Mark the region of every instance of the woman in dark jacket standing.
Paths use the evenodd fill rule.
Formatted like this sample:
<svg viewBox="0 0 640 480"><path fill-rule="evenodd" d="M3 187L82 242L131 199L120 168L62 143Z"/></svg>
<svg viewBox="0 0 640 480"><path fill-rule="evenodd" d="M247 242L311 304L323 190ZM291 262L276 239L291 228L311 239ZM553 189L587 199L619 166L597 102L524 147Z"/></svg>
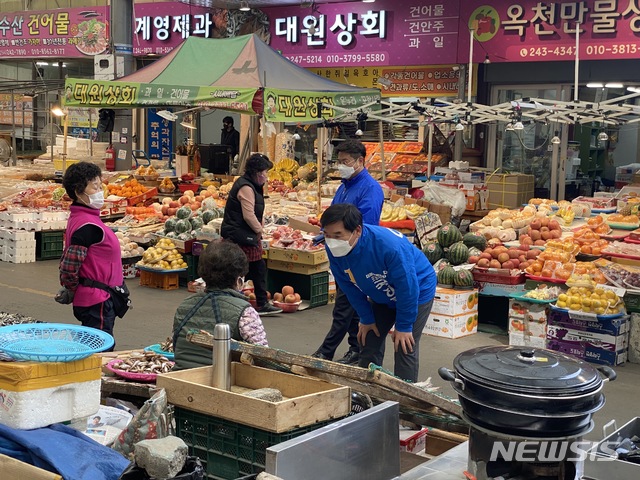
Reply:
<svg viewBox="0 0 640 480"><path fill-rule="evenodd" d="M264 207L265 207L263 188L267 180L267 171L273 167L272 162L263 154L253 154L246 162L244 175L237 179L229 193L221 229L221 237L239 245L246 255L249 263L249 271L245 278L253 281L258 313L262 315L281 313L282 310L275 307L268 302L266 294L266 266L262 257L263 251L261 242L262 236Z"/></svg>

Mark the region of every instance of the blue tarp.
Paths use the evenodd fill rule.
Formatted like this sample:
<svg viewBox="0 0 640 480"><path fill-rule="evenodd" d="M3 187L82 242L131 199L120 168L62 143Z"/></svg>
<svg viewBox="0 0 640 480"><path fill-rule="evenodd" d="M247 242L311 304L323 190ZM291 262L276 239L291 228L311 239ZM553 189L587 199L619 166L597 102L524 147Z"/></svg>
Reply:
<svg viewBox="0 0 640 480"><path fill-rule="evenodd" d="M130 463L125 457L109 448L98 443L79 432L61 424L54 424L44 428L29 430L18 430L0 424L0 453L17 459L48 471L60 474L66 480L117 480Z"/></svg>

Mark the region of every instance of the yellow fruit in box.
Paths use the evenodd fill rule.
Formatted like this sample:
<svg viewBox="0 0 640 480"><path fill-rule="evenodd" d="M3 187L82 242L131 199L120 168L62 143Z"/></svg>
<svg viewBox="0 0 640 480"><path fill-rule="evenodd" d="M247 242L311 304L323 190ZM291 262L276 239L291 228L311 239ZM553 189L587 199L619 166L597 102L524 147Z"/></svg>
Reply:
<svg viewBox="0 0 640 480"><path fill-rule="evenodd" d="M567 308L567 303L564 301L562 301L558 300L556 304L558 308Z"/></svg>
<svg viewBox="0 0 640 480"><path fill-rule="evenodd" d="M566 303L568 299L568 295L564 294L560 294L558 297L558 301Z"/></svg>
<svg viewBox="0 0 640 480"><path fill-rule="evenodd" d="M605 309L601 307L599 307L594 309L594 313L598 314L599 315L603 315L605 313Z"/></svg>

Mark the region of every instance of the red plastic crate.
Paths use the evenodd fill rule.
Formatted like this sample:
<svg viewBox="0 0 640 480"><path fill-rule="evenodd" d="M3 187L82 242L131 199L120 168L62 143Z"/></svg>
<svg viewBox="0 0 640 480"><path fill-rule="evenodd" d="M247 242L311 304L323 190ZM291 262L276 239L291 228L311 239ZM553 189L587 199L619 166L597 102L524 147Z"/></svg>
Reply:
<svg viewBox="0 0 640 480"><path fill-rule="evenodd" d="M525 283L525 274L521 273L514 275L513 270L489 268L475 267L472 271L474 280L478 282L485 282L510 285L513 285Z"/></svg>

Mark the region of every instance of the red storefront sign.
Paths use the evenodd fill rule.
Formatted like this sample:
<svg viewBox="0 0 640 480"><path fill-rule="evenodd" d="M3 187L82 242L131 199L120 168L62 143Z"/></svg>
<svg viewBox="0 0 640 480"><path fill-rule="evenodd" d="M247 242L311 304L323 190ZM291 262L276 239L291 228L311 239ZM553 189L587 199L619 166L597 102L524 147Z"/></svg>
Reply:
<svg viewBox="0 0 640 480"><path fill-rule="evenodd" d="M41 11L25 11L0 14L0 58L15 57L39 58L54 57L63 58L91 56L107 52L109 44L109 28L108 7L98 7L76 8Z"/></svg>

